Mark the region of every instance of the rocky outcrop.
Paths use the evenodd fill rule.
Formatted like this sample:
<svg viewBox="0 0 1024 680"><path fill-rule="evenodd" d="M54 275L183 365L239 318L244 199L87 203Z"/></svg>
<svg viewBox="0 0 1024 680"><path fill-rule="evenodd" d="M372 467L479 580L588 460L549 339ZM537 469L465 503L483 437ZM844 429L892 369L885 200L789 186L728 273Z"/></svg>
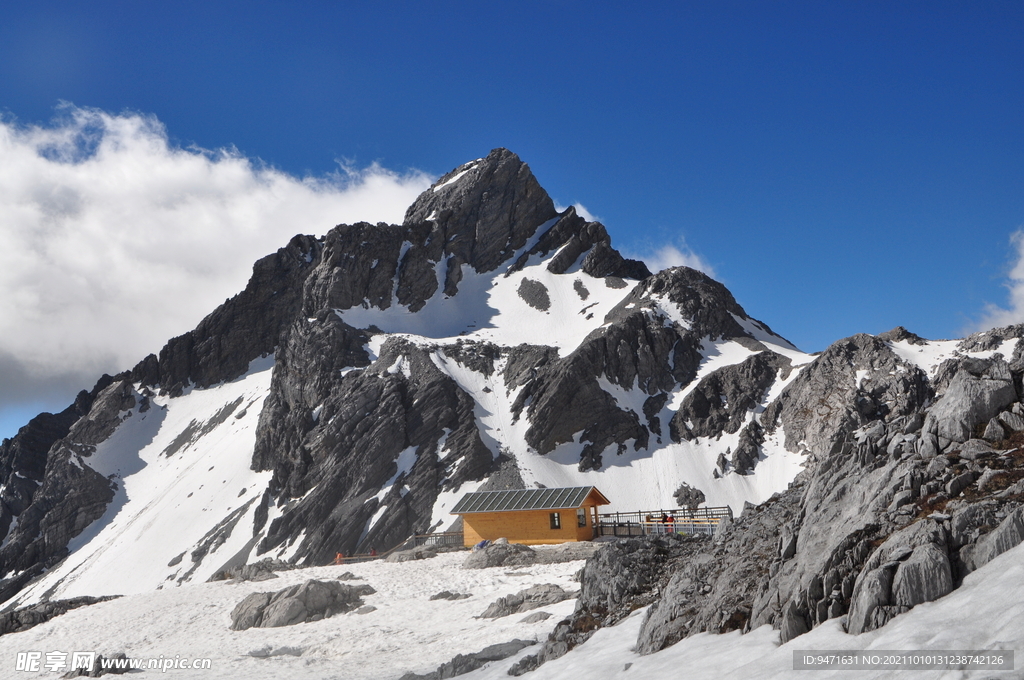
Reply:
<svg viewBox="0 0 1024 680"><path fill-rule="evenodd" d="M942 396L931 409L924 426L924 433L938 450L948 450L951 445L971 439L977 427L986 424L1008 406L1017 400L1017 393L1008 365L1000 358L988 359L966 358L959 362L959 367ZM923 450L929 453L933 451L930 447Z"/></svg>
<svg viewBox="0 0 1024 680"><path fill-rule="evenodd" d="M319 257L323 244L312 236L293 237L286 247L256 262L245 290L228 300L200 322L196 329L170 340L157 356L151 355L135 366L130 373L130 380L151 387L159 386L173 395L189 384L205 387L236 378L244 373L253 359L273 353L285 328L301 313L301 296L305 280Z"/></svg>
<svg viewBox="0 0 1024 680"><path fill-rule="evenodd" d="M427 547L420 546L405 550L394 552L386 557L385 561L393 563L424 560L433 558L437 556L437 552Z"/></svg>
<svg viewBox="0 0 1024 680"><path fill-rule="evenodd" d="M31 501L17 516L17 526L10 531L0 552L0 574L23 573L1 587L8 598L11 594L3 586L19 587L19 578L31 577L66 556L68 542L103 514L115 493L116 485L83 463L132 411L143 396L135 392L128 380L105 376L89 396L80 395L73 410L64 412L67 421L78 411L87 411L70 425L66 435L52 444L46 455L46 468L41 480L32 482L37 488L31 496ZM17 437L11 453L26 453ZM13 475L18 476L21 471L15 470Z"/></svg>
<svg viewBox="0 0 1024 680"><path fill-rule="evenodd" d="M428 599L432 601L439 600L456 600L467 599L473 596L470 594L455 593L446 590L435 594Z"/></svg>
<svg viewBox="0 0 1024 680"><path fill-rule="evenodd" d="M748 419L752 411L763 402L765 394L781 370L788 377L790 361L775 353L766 351L753 355L741 363L724 367L708 375L685 397L680 408L670 422L670 430L675 441L688 440L698 437L717 436L721 433L736 433ZM744 470L747 466L738 468Z"/></svg>
<svg viewBox="0 0 1024 680"><path fill-rule="evenodd" d="M856 335L833 344L798 375L775 401L767 407L761 422L770 433L778 423L784 427L786 447L792 450L806 450L814 457L826 457L839 452L851 453L854 447L853 432L871 422L910 416L923 410L933 395L925 372L900 358L883 340L867 335Z"/></svg>
<svg viewBox="0 0 1024 680"><path fill-rule="evenodd" d="M537 643L535 640L525 641L517 638L509 642L491 645L478 652L466 655L459 654L440 666L436 670L426 674L406 673L399 680L441 680L454 677L468 673L481 667L488 663L508 658L518 653L523 649Z"/></svg>
<svg viewBox="0 0 1024 680"><path fill-rule="evenodd" d="M534 564L538 561L537 552L528 546L516 543L510 543L506 541L492 543L480 549L474 550L466 559L463 565L465 569L478 569L502 566L522 566Z"/></svg>
<svg viewBox="0 0 1024 680"><path fill-rule="evenodd" d="M70 599L50 601L24 607L0 614L0 635L25 631L73 609L115 599L120 596L91 597L85 596Z"/></svg>
<svg viewBox="0 0 1024 680"><path fill-rule="evenodd" d="M703 492L690 486L684 482L676 490L673 495L679 507L694 510L705 501L705 496Z"/></svg>
<svg viewBox="0 0 1024 680"><path fill-rule="evenodd" d="M652 437L661 437L664 425L658 416L670 392L693 381L701 361L703 339L736 340L756 350L766 349L746 332L736 318L749 318L723 285L689 268L674 268L642 280L606 317L606 325L590 335L576 350L563 359L549 357L535 369L512 405L515 417L528 417L527 442L542 455L569 441L584 443L579 466L581 470L599 469L606 464L602 455L610 448L620 455L630 440L635 451L647 447ZM671 434L675 440L699 436L684 424L696 416L699 433L720 433L724 426L735 432L787 360L771 353L757 354L739 368L728 367L707 378L705 386L672 417ZM601 379L624 389L638 389L650 396L641 413L620 407L614 396L602 388ZM685 325L669 322L674 316L688 320ZM723 407L721 397L733 396L732 402ZM743 390L756 384L751 395Z"/></svg>
<svg viewBox="0 0 1024 680"><path fill-rule="evenodd" d="M273 593L253 593L236 605L231 614L231 629L237 631L254 627L269 628L316 621L359 608L363 605L362 596L373 594L375 590L368 585L351 586L334 581L311 580Z"/></svg>
<svg viewBox="0 0 1024 680"><path fill-rule="evenodd" d="M219 571L209 578L207 582L212 582L232 579L236 581L250 581L257 582L279 577L276 572L293 570L297 566L291 563L269 558L266 558L257 562ZM338 580L346 580L343 575Z"/></svg>
<svg viewBox="0 0 1024 680"><path fill-rule="evenodd" d="M1019 507L1007 514L994 530L979 538L975 544L966 546L962 549L960 554L966 571L973 571L987 563L1004 552L1024 542L1024 507Z"/></svg>
<svg viewBox="0 0 1024 680"><path fill-rule="evenodd" d="M110 377L106 376L91 394L82 390L73 404L59 414L42 413L32 419L12 438L3 440L0 444L0 535L6 537L14 518L22 514L31 504L44 478L48 452L55 443L67 436L73 424L87 413L97 393L109 385Z"/></svg>
<svg viewBox="0 0 1024 680"><path fill-rule="evenodd" d="M575 594L566 591L556 584L543 584L530 587L517 593L500 598L491 604L487 608L479 617L493 619L524 612L557 603L575 596Z"/></svg>
<svg viewBox="0 0 1024 680"><path fill-rule="evenodd" d="M634 611L657 600L659 589L665 585L671 564L694 554L702 543L702 539L673 534L636 538L606 544L588 560L580 575L581 589L576 609L570 618L559 623L538 652L525 657L509 669L509 675L518 676L530 672L547 661L558 658L589 639L598 628L616 624Z"/></svg>

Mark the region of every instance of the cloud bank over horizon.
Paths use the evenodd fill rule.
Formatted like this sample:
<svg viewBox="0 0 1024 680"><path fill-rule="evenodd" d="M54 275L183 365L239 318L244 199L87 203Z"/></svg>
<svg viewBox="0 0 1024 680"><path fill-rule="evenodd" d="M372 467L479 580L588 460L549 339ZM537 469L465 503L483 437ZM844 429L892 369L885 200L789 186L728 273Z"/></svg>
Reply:
<svg viewBox="0 0 1024 680"><path fill-rule="evenodd" d="M1015 262L1007 274L1007 280L1005 286L1008 292L1008 309L990 303L985 305L981 318L966 329L966 333L987 330L992 328L1024 323L1024 226L1013 233L1009 239L1015 258Z"/></svg>
<svg viewBox="0 0 1024 680"><path fill-rule="evenodd" d="M433 179L420 171L396 172L375 164L359 169L341 163L337 171L324 176L299 178L228 149L181 148L170 143L164 126L156 117L137 113L111 114L100 110L63 105L49 126L25 126L0 117L0 253L0 398L0 409L73 397L78 390L91 387L101 373L125 370L149 353L158 351L168 339L191 329L220 303L244 288L256 260L284 246L296 233L323 234L336 224L360 221L401 223L407 208Z"/></svg>

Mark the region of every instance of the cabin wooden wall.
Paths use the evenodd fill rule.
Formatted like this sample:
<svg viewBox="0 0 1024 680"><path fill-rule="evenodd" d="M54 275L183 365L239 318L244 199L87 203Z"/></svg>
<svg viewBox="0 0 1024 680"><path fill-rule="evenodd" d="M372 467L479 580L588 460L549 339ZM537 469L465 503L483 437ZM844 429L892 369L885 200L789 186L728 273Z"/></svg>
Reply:
<svg viewBox="0 0 1024 680"><path fill-rule="evenodd" d="M566 542L591 540L593 536L593 506L585 506L587 525L583 527L578 527L576 508L551 510L508 511L485 513L467 513L462 515L464 523L464 545L471 546L483 540L494 540L504 537L513 543L530 544L554 544ZM550 528L550 512L559 512L561 516L561 528L556 530Z"/></svg>

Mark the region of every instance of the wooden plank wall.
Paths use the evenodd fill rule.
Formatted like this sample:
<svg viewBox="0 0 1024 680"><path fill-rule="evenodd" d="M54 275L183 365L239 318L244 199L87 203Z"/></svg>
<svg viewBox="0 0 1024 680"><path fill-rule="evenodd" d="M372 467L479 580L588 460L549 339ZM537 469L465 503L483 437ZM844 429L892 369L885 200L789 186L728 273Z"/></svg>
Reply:
<svg viewBox="0 0 1024 680"><path fill-rule="evenodd" d="M503 537L514 543L529 544L553 544L567 542L591 540L594 536L593 521L594 512L591 507L586 507L586 527L578 527L577 512L575 508L551 510L511 511L484 513L469 513L462 515L464 523L464 545L471 546L483 540L495 540ZM561 528L556 530L550 528L550 512L559 512L561 516Z"/></svg>

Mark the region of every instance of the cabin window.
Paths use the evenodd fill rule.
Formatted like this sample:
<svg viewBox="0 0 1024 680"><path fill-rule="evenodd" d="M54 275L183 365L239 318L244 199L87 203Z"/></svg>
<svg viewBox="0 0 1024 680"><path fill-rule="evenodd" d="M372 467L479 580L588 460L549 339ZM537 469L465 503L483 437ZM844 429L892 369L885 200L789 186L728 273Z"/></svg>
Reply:
<svg viewBox="0 0 1024 680"><path fill-rule="evenodd" d="M560 516L560 512L551 512L550 515L550 527L553 531L561 528Z"/></svg>
<svg viewBox="0 0 1024 680"><path fill-rule="evenodd" d="M585 508L578 508L577 511L578 527L587 527L587 516Z"/></svg>

